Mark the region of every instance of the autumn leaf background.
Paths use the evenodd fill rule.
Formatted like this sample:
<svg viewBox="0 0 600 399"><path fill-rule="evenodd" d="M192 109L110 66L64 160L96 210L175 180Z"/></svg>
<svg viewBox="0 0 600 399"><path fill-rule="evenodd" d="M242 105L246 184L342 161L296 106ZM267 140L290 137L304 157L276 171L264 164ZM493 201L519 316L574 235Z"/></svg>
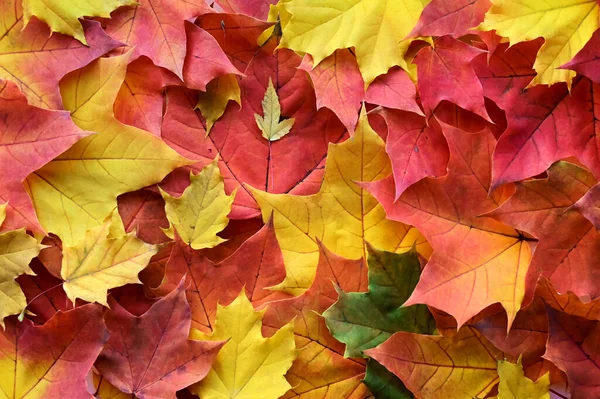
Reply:
<svg viewBox="0 0 600 399"><path fill-rule="evenodd" d="M600 398L600 181L600 4L595 0L115 0L0 0L0 399L74 398L329 399L487 399Z"/></svg>

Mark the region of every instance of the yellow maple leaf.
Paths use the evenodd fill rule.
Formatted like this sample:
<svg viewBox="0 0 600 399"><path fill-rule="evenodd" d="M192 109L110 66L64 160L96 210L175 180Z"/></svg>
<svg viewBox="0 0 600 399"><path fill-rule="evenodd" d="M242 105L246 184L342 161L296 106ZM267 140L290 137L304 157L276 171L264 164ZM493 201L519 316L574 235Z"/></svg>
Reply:
<svg viewBox="0 0 600 399"><path fill-rule="evenodd" d="M223 115L230 100L234 101L241 106L241 92L236 75L232 74L227 74L216 78L209 82L205 92L199 92L196 108L200 110L207 124L206 135L208 135L215 122Z"/></svg>
<svg viewBox="0 0 600 399"><path fill-rule="evenodd" d="M580 51L599 26L599 17L598 4L596 0L549 0L545 1L531 0L492 0L493 5L486 15L484 21L479 28L485 30L495 30L500 35L509 39L511 44L543 37L545 41L538 53L534 66L537 75L529 85L542 84L551 85L557 82L566 81L570 87L572 80L576 75L575 71L556 69L571 60L576 53Z"/></svg>
<svg viewBox="0 0 600 399"><path fill-rule="evenodd" d="M125 77L127 65L131 52L121 56L98 59L82 69L64 78L61 84L61 91L65 108L71 111L74 122L82 129L97 132L79 141L67 151L28 177L26 181L39 221L44 229L59 236L65 245L73 245L83 237L86 230L100 225L116 206L118 195L160 182L164 176L177 167L193 163L179 155L160 139L143 130L121 123L114 117L113 102Z"/></svg>
<svg viewBox="0 0 600 399"><path fill-rule="evenodd" d="M0 326L4 327L4 318L12 315L19 314L26 307L26 298L15 279L22 274L36 275L29 266L30 261L37 256L43 247L32 237L27 234L24 228L22 229L0 233ZM0 204L0 227L4 221L6 204Z"/></svg>
<svg viewBox="0 0 600 399"><path fill-rule="evenodd" d="M307 196L299 196L287 194L271 194L248 186L261 209L263 220L268 221L272 214L277 237L283 253L287 274L287 278L277 287L298 295L310 286L315 274L319 253L318 239L333 252L350 259L366 258L365 241L377 248L393 252L406 252L416 241L421 252L427 255L430 249L425 240L415 228L387 219L384 209L373 196L354 182L367 182L382 179L391 173L391 165L385 151L385 142L369 125L366 113L363 108L356 130L351 138L340 144L329 144L328 154L322 186L318 194Z"/></svg>
<svg viewBox="0 0 600 399"><path fill-rule="evenodd" d="M120 7L125 6L133 6L139 4L134 0L104 0L100 1L78 0L23 0L24 22L26 27L32 16L34 16L43 21L49 26L52 32L57 32L74 37L82 43L87 44L85 37L83 28L79 22L79 18L86 17L97 17L110 18L110 13Z"/></svg>
<svg viewBox="0 0 600 399"><path fill-rule="evenodd" d="M268 86L262 101L263 115L255 114L255 120L259 128L262 132L262 136L269 141L275 141L280 139L284 136L288 134L293 126L295 119L291 118L280 121L281 115L281 109L278 96L270 77Z"/></svg>
<svg viewBox="0 0 600 399"><path fill-rule="evenodd" d="M550 378L549 373L544 374L535 382L526 377L522 367L521 358L519 358L517 364L512 363L505 360L498 361L498 373L500 377L500 382L498 388L498 394L497 399L550 399L550 395L549 391L550 385Z"/></svg>
<svg viewBox="0 0 600 399"><path fill-rule="evenodd" d="M194 249L212 248L226 240L216 235L226 227L229 221L227 216L230 212L237 189L230 196L226 195L224 188L224 180L218 168L218 157L212 163L204 167L198 175L190 174L190 184L180 197L172 197L160 188L165 204L166 214L171 226L164 231L170 238L174 238L173 227L181 238Z"/></svg>
<svg viewBox="0 0 600 399"><path fill-rule="evenodd" d="M296 356L293 321L285 325L269 338L264 338L261 333L262 319L266 310L255 312L243 289L237 298L227 306L218 305L214 331L208 335L192 328L190 339L218 341L229 340L219 352L208 375L199 383L191 387L190 391L204 399L222 399L226 398L237 399L277 399L286 393L291 387L284 376L292 364Z"/></svg>
<svg viewBox="0 0 600 399"><path fill-rule="evenodd" d="M145 243L137 238L134 232L112 237L111 232L120 232L121 228L111 228L114 219L112 215L107 217L103 224L87 231L84 237L74 246L64 245L61 275L64 281L63 287L69 299L74 303L77 297L89 302L96 302L107 306L107 290L131 283L142 283L138 278L138 273L146 267L152 256L158 252L158 246Z"/></svg>
<svg viewBox="0 0 600 399"><path fill-rule="evenodd" d="M309 53L314 61L315 66L337 49L354 47L359 67L366 85L370 84L376 77L387 72L389 68L397 65L408 71L408 66L404 58L412 39L404 39L416 24L425 5L429 4L429 0L292 0L283 4L283 8L292 15L283 30L283 36L280 46L302 53Z"/></svg>

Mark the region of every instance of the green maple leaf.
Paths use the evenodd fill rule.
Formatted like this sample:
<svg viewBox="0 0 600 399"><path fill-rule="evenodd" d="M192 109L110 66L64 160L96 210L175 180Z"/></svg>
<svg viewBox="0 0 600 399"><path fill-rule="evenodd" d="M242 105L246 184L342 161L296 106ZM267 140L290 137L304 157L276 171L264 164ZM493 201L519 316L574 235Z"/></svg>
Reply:
<svg viewBox="0 0 600 399"><path fill-rule="evenodd" d="M395 332L402 331L424 334L431 334L435 329L435 322L426 305L401 306L408 299L418 282L421 272L420 263L416 249L400 254L382 251L369 247L368 264L369 292L344 292L338 289L338 301L323 313L327 325L332 334L337 340L346 344L345 357L363 357L362 351L375 347L386 340Z"/></svg>
<svg viewBox="0 0 600 399"><path fill-rule="evenodd" d="M382 365L373 359L369 359L366 369L366 374L363 382L368 387L374 398L379 399L411 399L415 397L406 387L402 381L394 374L389 371Z"/></svg>
<svg viewBox="0 0 600 399"><path fill-rule="evenodd" d="M281 109L278 97L272 82L271 78L269 78L269 83L264 97L262 103L263 112L264 116L260 116L259 114L255 114L255 119L258 126L262 132L262 136L269 141L275 141L280 139L284 136L288 134L293 126L295 119L291 118L280 121L281 113Z"/></svg>

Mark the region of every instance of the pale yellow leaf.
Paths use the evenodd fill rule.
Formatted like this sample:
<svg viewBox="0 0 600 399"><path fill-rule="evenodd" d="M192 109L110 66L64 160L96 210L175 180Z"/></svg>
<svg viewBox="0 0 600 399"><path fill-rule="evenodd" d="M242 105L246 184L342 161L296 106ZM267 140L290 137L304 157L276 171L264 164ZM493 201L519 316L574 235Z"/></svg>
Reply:
<svg viewBox="0 0 600 399"><path fill-rule="evenodd" d="M137 238L133 232L119 237L112 237L110 234L112 214L102 224L87 231L83 239L73 246L63 245L63 257L61 271L61 276L64 281L63 287L69 299L74 303L77 297L89 302L96 302L107 306L107 293L109 289L132 283L141 283L138 278L138 273L146 267L152 256L158 252L158 246L147 244Z"/></svg>
<svg viewBox="0 0 600 399"><path fill-rule="evenodd" d="M218 305L215 325L212 334L208 335L194 329L190 333L190 339L218 341L228 340L219 352L208 375L199 383L191 387L190 391L204 399L277 399L288 391L291 387L284 376L292 364L296 356L293 321L285 325L269 338L264 338L261 333L262 321L265 310L255 312L243 289L237 298L227 306Z"/></svg>
<svg viewBox="0 0 600 399"><path fill-rule="evenodd" d="M86 43L84 32L78 18L87 17L97 17L110 18L110 13L120 7L125 6L133 6L139 4L134 0L102 0L98 1L82 0L23 0L23 15L25 26L27 25L32 16L34 16L43 21L49 26L52 32L57 32L74 37L85 45Z"/></svg>
<svg viewBox="0 0 600 399"><path fill-rule="evenodd" d="M284 136L288 134L293 126L295 119L291 118L280 121L281 115L281 109L278 96L270 77L268 86L262 101L263 115L255 114L255 119L258 126L261 131L264 138L270 141L275 141L280 139Z"/></svg>
<svg viewBox="0 0 600 399"><path fill-rule="evenodd" d="M227 217L231 210L235 195L235 191L230 195L226 195L224 188L224 180L218 168L218 157L212 163L204 167L200 173L195 175L191 171L190 178L190 185L186 188L181 197L173 197L161 190L165 205L166 213L171 227L164 231L170 238L174 238L173 227L177 232L180 238L194 249L211 248L227 240L216 235L226 227L229 221Z"/></svg>
<svg viewBox="0 0 600 399"><path fill-rule="evenodd" d="M599 26L599 19L598 2L594 0L492 0L493 5L486 15L484 21L479 28L486 30L495 30L500 35L509 39L511 44L543 37L545 41L538 53L534 66L537 75L529 85L542 84L551 85L557 82L566 81L570 87L572 80L576 75L575 71L556 69L571 60L582 48Z"/></svg>

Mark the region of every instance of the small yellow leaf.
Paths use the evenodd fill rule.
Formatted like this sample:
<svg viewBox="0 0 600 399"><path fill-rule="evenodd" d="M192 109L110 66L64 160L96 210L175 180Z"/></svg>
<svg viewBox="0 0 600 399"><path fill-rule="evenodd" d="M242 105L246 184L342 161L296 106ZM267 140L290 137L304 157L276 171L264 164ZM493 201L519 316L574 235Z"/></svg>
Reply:
<svg viewBox="0 0 600 399"><path fill-rule="evenodd" d="M288 134L293 126L295 119L291 118L280 121L281 115L281 109L278 96L270 77L269 82L262 104L263 112L264 116L260 116L259 114L255 114L255 119L258 126L262 132L262 136L269 141L275 141L280 139L284 136Z"/></svg>
<svg viewBox="0 0 600 399"><path fill-rule="evenodd" d="M191 387L190 391L204 399L277 399L287 392L291 387L284 376L292 364L296 356L293 321L285 325L269 338L264 338L261 333L262 319L266 310L255 312L243 289L237 298L227 306L218 305L215 327L212 334L208 335L192 328L190 339L218 341L229 340L219 352L208 375L199 383Z"/></svg>
<svg viewBox="0 0 600 399"><path fill-rule="evenodd" d="M161 190L165 204L166 214L171 226L165 232L170 238L174 239L173 226L184 242L188 243L193 249L211 248L227 240L216 235L226 227L229 222L227 216L230 212L235 195L235 190L230 196L226 195L224 188L224 180L218 168L218 157L212 163L204 167L198 175L190 174L190 185L186 188L181 197L173 197Z"/></svg>
<svg viewBox="0 0 600 399"><path fill-rule="evenodd" d="M43 21L49 26L52 32L57 32L74 37L82 43L87 44L85 38L83 29L78 19L84 17L97 17L110 18L110 13L120 7L125 6L133 6L139 4L134 0L104 0L100 1L78 0L23 0L23 15L25 26L27 25L32 16L34 16Z"/></svg>
<svg viewBox="0 0 600 399"><path fill-rule="evenodd" d="M240 89L236 75L228 74L216 78L209 82L206 88L206 92L199 92L196 108L200 110L207 124L206 135L208 135L213 125L223 114L230 100L234 101L241 106L241 94Z"/></svg>
<svg viewBox="0 0 600 399"><path fill-rule="evenodd" d="M37 256L43 247L32 237L27 234L24 229L19 229L6 232L0 234L0 326L4 327L3 321L5 317L12 315L18 314L26 307L26 299L19 285L14 281L19 275L23 274L36 275L29 267L31 260ZM4 218L0 214L0 219Z"/></svg>
<svg viewBox="0 0 600 399"><path fill-rule="evenodd" d="M526 377L523 370L521 362L521 357L516 364L505 361L498 361L498 373L500 377L500 381L498 391L498 399L550 399L549 386L550 388L550 380L549 373L546 373L535 382Z"/></svg>
<svg viewBox="0 0 600 399"><path fill-rule="evenodd" d="M91 302L96 302L107 306L107 290L131 283L141 283L138 278L138 273L147 266L152 256L158 252L158 246L147 244L135 237L134 232L118 237L114 237L110 235L112 215L109 215L101 226L95 227L87 231L84 238L73 246L64 245L61 275L64 281L63 287L69 299L73 302L78 298Z"/></svg>
<svg viewBox="0 0 600 399"><path fill-rule="evenodd" d="M529 0L493 0L493 5L486 15L484 21L479 28L486 30L495 30L500 35L508 38L511 44L543 37L545 41L538 54L534 66L537 75L529 85L542 84L551 85L557 82L566 81L569 87L576 73L570 70L556 69L571 60L582 48L599 26L599 8L597 0L549 0L545 1Z"/></svg>

